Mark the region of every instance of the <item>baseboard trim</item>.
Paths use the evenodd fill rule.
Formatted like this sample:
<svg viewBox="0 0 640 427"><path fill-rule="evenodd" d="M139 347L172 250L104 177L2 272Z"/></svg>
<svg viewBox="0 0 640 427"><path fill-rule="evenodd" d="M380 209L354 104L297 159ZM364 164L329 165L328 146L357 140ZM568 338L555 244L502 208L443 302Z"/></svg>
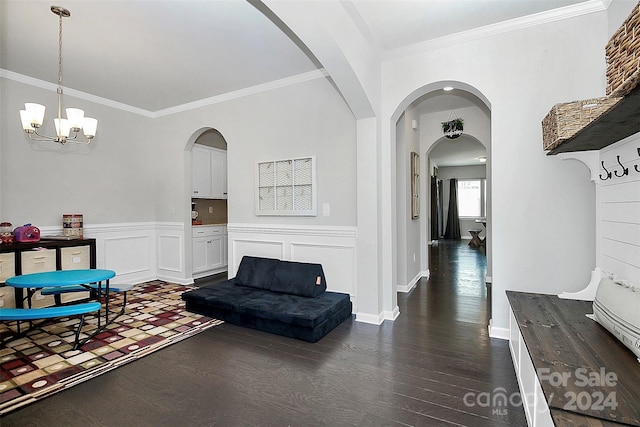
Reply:
<svg viewBox="0 0 640 427"><path fill-rule="evenodd" d="M424 277L428 279L430 275L430 274L429 270L425 271L421 271L416 274L412 280L406 285L400 286L400 284L397 288L397 292L407 293L411 291L416 285L420 279Z"/></svg>
<svg viewBox="0 0 640 427"><path fill-rule="evenodd" d="M385 319L384 318L383 314L375 315L370 314L366 313L356 313L356 321L375 325L381 325Z"/></svg>
<svg viewBox="0 0 640 427"><path fill-rule="evenodd" d="M394 321L400 314L399 307L397 306L391 311L385 311L383 312L384 316L384 320L389 320Z"/></svg>
<svg viewBox="0 0 640 427"><path fill-rule="evenodd" d="M489 337L494 338L505 340L509 340L510 336L510 332L509 329L505 328L500 328L489 325L488 328L489 333Z"/></svg>
<svg viewBox="0 0 640 427"><path fill-rule="evenodd" d="M167 276L158 275L156 280L164 281L170 283L178 284L183 285L190 285L194 284L194 280L191 278L187 278L185 279Z"/></svg>

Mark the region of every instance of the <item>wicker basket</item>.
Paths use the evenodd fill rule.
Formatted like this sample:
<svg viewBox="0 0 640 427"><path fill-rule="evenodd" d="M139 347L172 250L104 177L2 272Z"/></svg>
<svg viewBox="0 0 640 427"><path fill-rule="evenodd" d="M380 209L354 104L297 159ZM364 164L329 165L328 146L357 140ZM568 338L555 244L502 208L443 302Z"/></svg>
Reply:
<svg viewBox="0 0 640 427"><path fill-rule="evenodd" d="M624 96L633 90L637 85L640 80L640 1L634 8L632 12L622 25L611 38L605 49L607 64L607 73L606 71L607 83L606 94L615 97Z"/></svg>
<svg viewBox="0 0 640 427"><path fill-rule="evenodd" d="M623 97L603 97L554 105L542 122L543 140L543 150L549 150L554 149L563 142L572 137L587 125L609 110L620 101Z"/></svg>

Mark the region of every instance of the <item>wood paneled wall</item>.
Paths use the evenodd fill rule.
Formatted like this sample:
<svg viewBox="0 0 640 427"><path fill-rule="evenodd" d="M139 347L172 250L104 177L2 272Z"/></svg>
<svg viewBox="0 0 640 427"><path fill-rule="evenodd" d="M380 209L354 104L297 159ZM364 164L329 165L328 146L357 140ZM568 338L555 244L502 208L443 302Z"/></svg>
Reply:
<svg viewBox="0 0 640 427"><path fill-rule="evenodd" d="M618 278L626 280L633 284L640 286L640 171L640 132L620 142L601 150L600 154L601 168L597 186L597 216L599 233L597 245L597 258L598 266L604 271L614 273ZM605 169L612 174L610 178L603 180L607 175ZM625 167L628 172L624 173Z"/></svg>

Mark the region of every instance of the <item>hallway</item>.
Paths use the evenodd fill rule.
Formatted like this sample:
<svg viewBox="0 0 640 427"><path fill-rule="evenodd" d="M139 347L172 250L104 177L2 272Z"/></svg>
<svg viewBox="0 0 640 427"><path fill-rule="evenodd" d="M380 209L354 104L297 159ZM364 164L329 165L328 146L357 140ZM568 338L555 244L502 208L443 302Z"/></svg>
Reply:
<svg viewBox="0 0 640 427"><path fill-rule="evenodd" d="M488 338L488 316L484 283L484 254L468 246L465 241L442 241L431 249L430 280L422 279L411 292L397 295L401 314L395 322L386 321L380 326L347 320L318 343L312 344L227 324L216 327L6 416L1 420L2 426L131 426L135 425L230 426L525 426L524 410L519 406L499 406L493 399L504 397L518 403L518 390L507 341Z"/></svg>

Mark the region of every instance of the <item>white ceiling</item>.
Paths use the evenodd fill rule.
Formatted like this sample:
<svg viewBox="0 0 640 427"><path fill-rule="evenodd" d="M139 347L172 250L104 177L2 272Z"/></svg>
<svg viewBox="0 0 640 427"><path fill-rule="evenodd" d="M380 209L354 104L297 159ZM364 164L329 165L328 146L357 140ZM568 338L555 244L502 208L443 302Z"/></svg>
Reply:
<svg viewBox="0 0 640 427"><path fill-rule="evenodd" d="M52 4L69 8L72 17L63 19L64 87L115 102L151 115L165 110L312 72L322 68L315 58L309 58L299 46L249 2L238 0L165 0L161 1L103 0L0 0L0 72L6 77L42 86L42 81L55 85L57 78L58 17L49 10ZM584 0L342 0L341 4L382 59L400 50L503 22L589 1Z"/></svg>
<svg viewBox="0 0 640 427"><path fill-rule="evenodd" d="M441 167L479 165L485 164L479 161L479 157L486 157L486 149L478 140L468 135L463 134L455 139L449 139L443 138L437 142L429 153L429 158L433 161L436 166Z"/></svg>
<svg viewBox="0 0 640 427"><path fill-rule="evenodd" d="M586 0L385 0L353 0L348 2L353 6L359 15L370 37L381 51L388 51L444 37L482 27L584 2Z"/></svg>

